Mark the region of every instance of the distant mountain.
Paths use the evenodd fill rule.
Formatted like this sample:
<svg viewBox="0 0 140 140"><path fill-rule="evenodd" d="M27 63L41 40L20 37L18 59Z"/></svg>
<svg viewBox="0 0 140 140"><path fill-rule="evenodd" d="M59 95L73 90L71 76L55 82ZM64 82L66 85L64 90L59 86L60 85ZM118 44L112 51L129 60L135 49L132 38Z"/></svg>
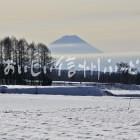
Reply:
<svg viewBox="0 0 140 140"><path fill-rule="evenodd" d="M68 36L64 36L50 44L49 47L52 53L59 54L64 54L62 53L69 54L76 54L91 53L100 53L101 51L97 49L82 39L76 35L72 35Z"/></svg>

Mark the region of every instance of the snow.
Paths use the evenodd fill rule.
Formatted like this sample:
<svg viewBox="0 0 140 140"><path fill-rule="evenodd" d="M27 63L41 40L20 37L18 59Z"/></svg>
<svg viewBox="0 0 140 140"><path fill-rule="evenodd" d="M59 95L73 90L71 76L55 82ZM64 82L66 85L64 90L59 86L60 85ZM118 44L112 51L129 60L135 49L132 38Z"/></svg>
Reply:
<svg viewBox="0 0 140 140"><path fill-rule="evenodd" d="M109 90L110 92L116 95L132 95L132 94L136 95L140 95L140 90Z"/></svg>
<svg viewBox="0 0 140 140"><path fill-rule="evenodd" d="M66 35L55 41L49 45L49 49L51 50L52 54L82 54L80 53L84 54L89 53L91 54L92 53L101 53L101 51L97 49L85 41L79 37L75 35L66 36L68 35Z"/></svg>
<svg viewBox="0 0 140 140"><path fill-rule="evenodd" d="M125 97L138 98L139 97L140 99L140 90L106 90L105 93L106 91L106 95L111 96L121 97Z"/></svg>
<svg viewBox="0 0 140 140"><path fill-rule="evenodd" d="M120 98L101 96L103 97L83 96L77 96L45 95L13 94L0 94L0 139L11 140L25 139L34 140L73 140L77 139L84 140L88 139L91 140L100 140L104 139L111 140L120 140L124 139L133 140L138 140L140 137L140 103L138 98L131 100L131 105L128 111L129 102L129 98Z"/></svg>

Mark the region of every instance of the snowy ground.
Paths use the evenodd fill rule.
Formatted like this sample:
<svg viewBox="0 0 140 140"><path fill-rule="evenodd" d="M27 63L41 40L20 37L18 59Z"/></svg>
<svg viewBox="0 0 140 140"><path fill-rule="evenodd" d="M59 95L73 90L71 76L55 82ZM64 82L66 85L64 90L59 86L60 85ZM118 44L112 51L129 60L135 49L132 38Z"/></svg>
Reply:
<svg viewBox="0 0 140 140"><path fill-rule="evenodd" d="M116 95L140 95L140 90L107 90Z"/></svg>
<svg viewBox="0 0 140 140"><path fill-rule="evenodd" d="M101 139L110 140L136 140L140 139L140 98L133 98L131 101L131 105L128 111L129 102L129 98L112 97L107 97L103 96L101 97L97 97L65 96L41 95L24 95L0 94L0 139L9 140L28 140L63 140L103 140Z"/></svg>

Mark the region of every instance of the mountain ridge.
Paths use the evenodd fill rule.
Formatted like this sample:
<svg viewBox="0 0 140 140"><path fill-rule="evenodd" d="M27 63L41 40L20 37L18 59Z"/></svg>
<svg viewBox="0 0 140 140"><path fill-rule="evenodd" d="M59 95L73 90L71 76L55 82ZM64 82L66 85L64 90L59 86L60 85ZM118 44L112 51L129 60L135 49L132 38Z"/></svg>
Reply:
<svg viewBox="0 0 140 140"><path fill-rule="evenodd" d="M67 53L65 54L74 53L78 53L76 54L85 53L101 53L101 51L91 45L86 41L84 40L80 37L76 35L65 35L51 43L49 46L50 49L52 53Z"/></svg>

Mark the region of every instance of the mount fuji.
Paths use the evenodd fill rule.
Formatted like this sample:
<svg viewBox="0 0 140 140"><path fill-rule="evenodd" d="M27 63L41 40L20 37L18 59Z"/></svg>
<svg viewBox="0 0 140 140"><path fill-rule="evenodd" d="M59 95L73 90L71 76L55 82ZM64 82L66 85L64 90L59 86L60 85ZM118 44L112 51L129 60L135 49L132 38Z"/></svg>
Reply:
<svg viewBox="0 0 140 140"><path fill-rule="evenodd" d="M102 52L91 45L87 42L80 38L79 36L75 35L67 35L65 36L64 36L57 40L53 42L49 45L49 49L50 49L52 53L57 54L79 54L94 53L100 53Z"/></svg>

